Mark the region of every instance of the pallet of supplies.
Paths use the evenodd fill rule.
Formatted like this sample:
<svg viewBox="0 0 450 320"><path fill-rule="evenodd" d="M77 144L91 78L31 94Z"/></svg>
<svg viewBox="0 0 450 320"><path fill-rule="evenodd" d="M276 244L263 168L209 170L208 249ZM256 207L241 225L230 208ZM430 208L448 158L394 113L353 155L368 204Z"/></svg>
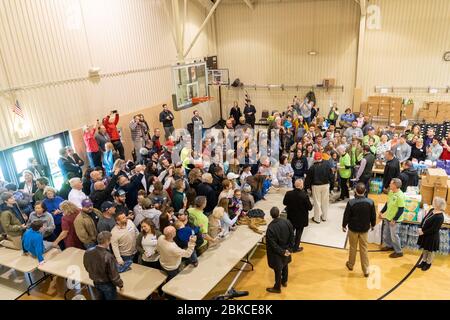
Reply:
<svg viewBox="0 0 450 320"><path fill-rule="evenodd" d="M404 219L407 221L413 222L417 222L419 214L421 202L422 202L422 197L421 195L405 193L405 200L404 215Z"/></svg>

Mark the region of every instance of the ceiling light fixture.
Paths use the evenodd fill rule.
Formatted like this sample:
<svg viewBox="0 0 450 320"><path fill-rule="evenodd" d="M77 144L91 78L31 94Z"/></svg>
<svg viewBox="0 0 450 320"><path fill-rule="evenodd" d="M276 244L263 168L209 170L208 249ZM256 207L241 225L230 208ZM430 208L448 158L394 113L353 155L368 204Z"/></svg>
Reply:
<svg viewBox="0 0 450 320"><path fill-rule="evenodd" d="M318 52L314 50L312 50L307 53L312 56L319 54L318 53Z"/></svg>

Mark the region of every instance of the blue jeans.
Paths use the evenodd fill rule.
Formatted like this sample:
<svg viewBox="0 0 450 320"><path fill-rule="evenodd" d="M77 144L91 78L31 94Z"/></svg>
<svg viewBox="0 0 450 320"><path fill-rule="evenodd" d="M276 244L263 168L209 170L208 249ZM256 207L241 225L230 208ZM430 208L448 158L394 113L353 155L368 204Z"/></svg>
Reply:
<svg viewBox="0 0 450 320"><path fill-rule="evenodd" d="M397 223L393 225L388 221L387 220L383 220L383 241L386 247L390 248L394 248L395 253L402 253L401 242L400 238L398 234L398 223Z"/></svg>
<svg viewBox="0 0 450 320"><path fill-rule="evenodd" d="M166 280L166 282L170 281L172 279L180 272L178 267L177 269L169 271L164 269L164 270L168 276Z"/></svg>
<svg viewBox="0 0 450 320"><path fill-rule="evenodd" d="M99 296L97 300L116 300L117 298L117 292L116 287L114 284L110 283L94 283L94 287L98 290L99 294Z"/></svg>
<svg viewBox="0 0 450 320"><path fill-rule="evenodd" d="M101 159L101 152L99 151L97 152L87 152L87 155L89 160L90 166L91 168L100 167L102 166Z"/></svg>
<svg viewBox="0 0 450 320"><path fill-rule="evenodd" d="M191 264L197 263L198 262L198 258L195 249L189 259Z"/></svg>
<svg viewBox="0 0 450 320"><path fill-rule="evenodd" d="M120 273L122 273L128 271L133 262L134 255L132 256L121 256L123 261L124 261L124 264L122 265L117 264L119 274Z"/></svg>

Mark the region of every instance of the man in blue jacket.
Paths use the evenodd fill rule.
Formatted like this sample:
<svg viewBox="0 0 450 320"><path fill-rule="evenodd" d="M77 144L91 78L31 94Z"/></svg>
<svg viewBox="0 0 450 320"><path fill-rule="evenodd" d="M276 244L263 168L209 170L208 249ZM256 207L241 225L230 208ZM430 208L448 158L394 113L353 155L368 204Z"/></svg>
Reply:
<svg viewBox="0 0 450 320"><path fill-rule="evenodd" d="M37 258L40 264L45 263L43 254L52 248L52 243L43 240L43 237L41 231L43 227L43 223L40 219L32 222L30 228L24 234L22 238L23 251L25 254L30 253L32 256Z"/></svg>

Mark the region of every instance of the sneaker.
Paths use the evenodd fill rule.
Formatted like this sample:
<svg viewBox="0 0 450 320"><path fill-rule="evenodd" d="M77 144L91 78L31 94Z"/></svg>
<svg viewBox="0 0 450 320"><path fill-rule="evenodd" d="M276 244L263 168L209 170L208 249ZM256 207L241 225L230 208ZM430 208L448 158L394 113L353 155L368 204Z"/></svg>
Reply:
<svg viewBox="0 0 450 320"><path fill-rule="evenodd" d="M270 293L279 293L277 294L281 293L281 289L277 289L272 287L273 288L266 288L266 291Z"/></svg>
<svg viewBox="0 0 450 320"><path fill-rule="evenodd" d="M299 247L299 248L293 250L293 253L302 252L303 251L303 247Z"/></svg>
<svg viewBox="0 0 450 320"><path fill-rule="evenodd" d="M426 262L424 261L421 262L416 265L417 268L421 269L425 266Z"/></svg>
<svg viewBox="0 0 450 320"><path fill-rule="evenodd" d="M422 266L422 271L426 271L430 269L431 265L432 264L425 263L423 267Z"/></svg>
<svg viewBox="0 0 450 320"><path fill-rule="evenodd" d="M353 271L353 269L354 268L350 267L348 260L346 263L347 270L348 269L351 271Z"/></svg>
<svg viewBox="0 0 450 320"><path fill-rule="evenodd" d="M321 216L321 221L324 222L328 221L327 220L322 218Z"/></svg>
<svg viewBox="0 0 450 320"><path fill-rule="evenodd" d="M388 256L391 258L396 258L403 257L403 253L399 253L393 252L395 253L392 253Z"/></svg>
<svg viewBox="0 0 450 320"><path fill-rule="evenodd" d="M364 277L368 278L366 277L369 277L370 274L369 273L365 273L364 276Z"/></svg>
<svg viewBox="0 0 450 320"><path fill-rule="evenodd" d="M320 224L320 222L318 222L313 218L311 218L312 221L317 224Z"/></svg>

